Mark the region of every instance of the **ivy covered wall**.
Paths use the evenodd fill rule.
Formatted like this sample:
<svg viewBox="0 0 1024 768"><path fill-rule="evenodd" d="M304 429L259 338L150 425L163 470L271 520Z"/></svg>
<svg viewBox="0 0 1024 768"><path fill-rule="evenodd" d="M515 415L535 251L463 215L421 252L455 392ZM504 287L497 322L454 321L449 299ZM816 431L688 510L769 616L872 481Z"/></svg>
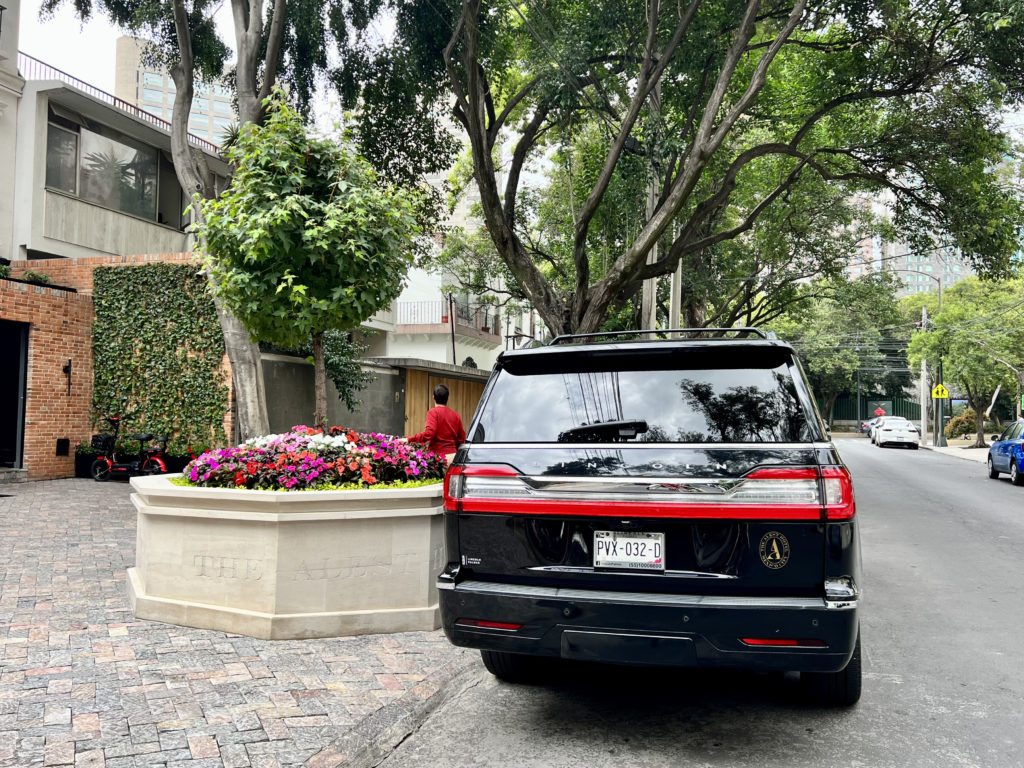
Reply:
<svg viewBox="0 0 1024 768"><path fill-rule="evenodd" d="M98 430L110 431L102 416L128 413L134 416L121 431L125 435L143 430L170 438L168 451L183 455L190 446L195 449L227 444L224 421L229 408L229 375L223 365L224 341L206 280L195 264L154 263L135 267L99 267L94 271L93 386L93 414Z"/></svg>

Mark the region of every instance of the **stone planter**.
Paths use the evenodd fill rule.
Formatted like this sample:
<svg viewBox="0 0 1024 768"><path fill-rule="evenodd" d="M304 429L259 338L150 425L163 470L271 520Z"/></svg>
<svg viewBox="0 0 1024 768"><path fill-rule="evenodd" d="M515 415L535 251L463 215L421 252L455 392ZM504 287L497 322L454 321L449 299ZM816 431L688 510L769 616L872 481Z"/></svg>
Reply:
<svg viewBox="0 0 1024 768"><path fill-rule="evenodd" d="M132 500L138 511L136 566L128 569L129 598L135 617L268 639L290 639L436 629L440 624L435 578L444 563L441 484L412 489L284 492L182 487L173 485L166 476L132 478Z"/></svg>

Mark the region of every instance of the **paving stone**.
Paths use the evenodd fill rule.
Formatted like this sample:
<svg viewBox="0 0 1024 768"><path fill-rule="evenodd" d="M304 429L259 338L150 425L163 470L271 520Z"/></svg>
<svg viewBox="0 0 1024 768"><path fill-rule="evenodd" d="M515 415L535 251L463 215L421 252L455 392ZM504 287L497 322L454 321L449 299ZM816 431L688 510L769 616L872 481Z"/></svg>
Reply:
<svg viewBox="0 0 1024 768"><path fill-rule="evenodd" d="M0 766L84 765L111 768L157 768L163 766L262 768L308 764L325 768L341 765L345 758L334 742L350 730L364 737L388 719L372 717L393 701L423 701L475 655L451 646L440 632L286 641L264 641L231 634L134 620L128 605L125 570L134 563L136 513L125 483L98 484L90 480L63 480L13 485L0 506Z"/></svg>

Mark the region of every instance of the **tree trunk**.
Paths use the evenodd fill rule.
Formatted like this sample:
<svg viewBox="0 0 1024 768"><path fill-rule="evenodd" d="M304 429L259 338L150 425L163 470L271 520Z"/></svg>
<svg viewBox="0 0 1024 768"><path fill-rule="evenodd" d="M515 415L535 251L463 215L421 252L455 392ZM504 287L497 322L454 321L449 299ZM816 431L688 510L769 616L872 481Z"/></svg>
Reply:
<svg viewBox="0 0 1024 768"><path fill-rule="evenodd" d="M326 372L323 348L323 339L324 331L314 333L312 341L314 364L314 403L313 426L318 429L326 430L326 423L327 419L326 412L327 408L326 385Z"/></svg>
<svg viewBox="0 0 1024 768"><path fill-rule="evenodd" d="M833 417L834 405L838 397L838 393L834 393L827 395L823 403L827 424L830 431L833 427Z"/></svg>
<svg viewBox="0 0 1024 768"><path fill-rule="evenodd" d="M199 200L212 198L216 193L214 177L202 152L190 146L187 131L187 121L192 105L194 86L194 61L188 13L183 0L173 0L171 5L180 58L169 70L176 87L171 130L171 155L177 177L186 197L192 202L193 218L199 216ZM241 441L270 432L259 346L251 340L248 332L218 297L214 280L208 269L208 275L231 369L236 409L235 427ZM279 41L271 40L271 47L275 56ZM254 119L251 114L239 114L242 121ZM249 40L250 47L258 47L258 41ZM273 71L267 76L273 81ZM283 7L284 0L276 0ZM240 45L240 54L246 53Z"/></svg>
<svg viewBox="0 0 1024 768"><path fill-rule="evenodd" d="M980 408L975 409L976 421L976 440L972 447L975 448L983 448L988 446L985 440L984 428L985 416L982 410Z"/></svg>

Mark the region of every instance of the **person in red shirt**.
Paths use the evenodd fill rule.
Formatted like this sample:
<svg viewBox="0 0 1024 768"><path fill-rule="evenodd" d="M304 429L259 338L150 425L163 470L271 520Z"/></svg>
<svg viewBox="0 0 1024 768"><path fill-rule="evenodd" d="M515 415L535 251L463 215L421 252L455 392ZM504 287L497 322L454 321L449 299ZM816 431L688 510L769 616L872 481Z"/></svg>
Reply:
<svg viewBox="0 0 1024 768"><path fill-rule="evenodd" d="M459 414L447 406L450 391L443 383L434 388L433 397L436 406L428 411L424 431L404 439L408 442L426 443L432 452L445 456L449 463L458 447L467 437Z"/></svg>

